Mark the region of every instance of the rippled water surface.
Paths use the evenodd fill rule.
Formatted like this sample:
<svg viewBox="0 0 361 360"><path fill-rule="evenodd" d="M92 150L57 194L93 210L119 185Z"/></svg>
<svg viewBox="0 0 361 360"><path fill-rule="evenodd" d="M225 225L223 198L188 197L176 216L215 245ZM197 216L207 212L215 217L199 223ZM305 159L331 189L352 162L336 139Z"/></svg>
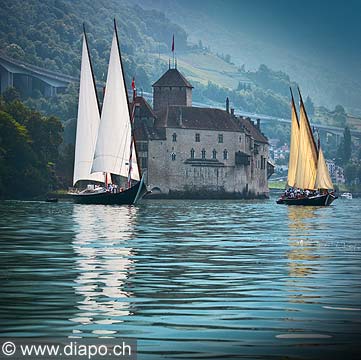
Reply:
<svg viewBox="0 0 361 360"><path fill-rule="evenodd" d="M134 337L138 339L139 359L180 358L185 359L260 359L357 358L360 354L358 343L361 339L361 199L337 200L333 206L325 208L288 207L275 205L274 198L266 201L145 201L138 207L76 205L70 202L51 203L10 201L0 203L0 332L7 337L59 337L68 336L91 337Z"/></svg>

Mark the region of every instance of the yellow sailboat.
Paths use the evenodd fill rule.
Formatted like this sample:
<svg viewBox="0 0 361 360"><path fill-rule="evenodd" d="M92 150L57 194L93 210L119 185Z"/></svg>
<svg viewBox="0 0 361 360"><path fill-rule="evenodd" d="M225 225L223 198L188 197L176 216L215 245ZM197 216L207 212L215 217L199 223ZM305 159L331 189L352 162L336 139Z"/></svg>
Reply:
<svg viewBox="0 0 361 360"><path fill-rule="evenodd" d="M328 206L337 198L334 194L333 190L333 186L321 147L317 147L312 132L300 91L299 90L300 102L300 115L298 119L293 96L291 89L291 107L292 111L291 120L291 132L290 151L289 166L287 182L288 189L282 197L277 200L277 204Z"/></svg>

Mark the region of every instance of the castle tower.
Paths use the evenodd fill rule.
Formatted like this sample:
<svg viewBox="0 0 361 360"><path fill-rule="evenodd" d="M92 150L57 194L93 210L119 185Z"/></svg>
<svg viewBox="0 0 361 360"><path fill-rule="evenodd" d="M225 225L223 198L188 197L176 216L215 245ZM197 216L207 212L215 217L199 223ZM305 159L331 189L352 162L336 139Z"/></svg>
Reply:
<svg viewBox="0 0 361 360"><path fill-rule="evenodd" d="M153 89L153 109L157 111L170 105L175 105L192 106L192 91L193 87L183 75L175 68L173 69L169 68L166 73L163 74L159 80L152 85Z"/></svg>

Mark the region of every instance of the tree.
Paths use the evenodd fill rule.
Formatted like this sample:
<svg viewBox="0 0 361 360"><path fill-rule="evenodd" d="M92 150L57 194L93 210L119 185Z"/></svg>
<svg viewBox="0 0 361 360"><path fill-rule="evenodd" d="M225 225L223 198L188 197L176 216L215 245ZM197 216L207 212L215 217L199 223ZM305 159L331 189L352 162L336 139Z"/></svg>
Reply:
<svg viewBox="0 0 361 360"><path fill-rule="evenodd" d="M343 158L344 162L347 162L351 160L351 154L352 148L351 150L352 144L350 129L346 126L344 130L344 134L343 139L344 139L343 144L344 147L343 152Z"/></svg>
<svg viewBox="0 0 361 360"><path fill-rule="evenodd" d="M54 170L59 157L58 150L59 146L62 141L62 124L57 118L44 116L37 112L30 109L25 106L18 100L7 102L0 98L0 197L17 198L30 197L46 193L50 188L54 188L57 184Z"/></svg>
<svg viewBox="0 0 361 360"><path fill-rule="evenodd" d="M346 127L347 115L343 106L339 105L337 105L334 110L333 115L335 121L338 126L339 126Z"/></svg>
<svg viewBox="0 0 361 360"><path fill-rule="evenodd" d="M345 176L347 184L352 184L358 176L359 170L356 164L352 163L349 163L345 166L344 171Z"/></svg>
<svg viewBox="0 0 361 360"><path fill-rule="evenodd" d="M231 58L230 54L226 54L224 59L227 63L231 63Z"/></svg>
<svg viewBox="0 0 361 360"><path fill-rule="evenodd" d="M3 98L5 102L11 102L15 100L19 100L20 99L20 95L18 91L13 87L8 87L2 95Z"/></svg>
<svg viewBox="0 0 361 360"><path fill-rule="evenodd" d="M310 97L308 95L304 104L308 114L312 117L314 114L314 105Z"/></svg>
<svg viewBox="0 0 361 360"><path fill-rule="evenodd" d="M337 164L342 166L351 161L352 145L350 129L347 127L345 127L343 137L337 151L337 158L336 160Z"/></svg>

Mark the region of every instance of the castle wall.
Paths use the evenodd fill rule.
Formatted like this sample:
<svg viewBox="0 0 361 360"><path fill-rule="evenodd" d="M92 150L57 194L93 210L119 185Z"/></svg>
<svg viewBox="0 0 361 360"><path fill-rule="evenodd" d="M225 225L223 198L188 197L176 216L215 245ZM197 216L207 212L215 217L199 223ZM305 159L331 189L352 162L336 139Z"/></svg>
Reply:
<svg viewBox="0 0 361 360"><path fill-rule="evenodd" d="M258 154L254 156L254 142L242 132L234 132L172 128L166 128L166 140L157 140L149 141L148 148L148 185L153 189L160 190L163 195L182 194L186 196L195 197L212 193L216 196L225 197L229 194L231 198L234 194L239 194L240 197L268 195L267 174L267 160L268 144L258 144ZM235 155L239 150L250 155L250 165L236 164ZM217 153L218 162L211 158L214 149ZM223 143L218 142L219 133L223 135ZM223 153L227 149L228 159L223 159ZM206 150L205 159L202 160L202 149ZM200 142L195 141L197 132L200 136ZM191 149L194 149L194 160L191 159ZM176 134L176 141L173 141L173 134Z"/></svg>

